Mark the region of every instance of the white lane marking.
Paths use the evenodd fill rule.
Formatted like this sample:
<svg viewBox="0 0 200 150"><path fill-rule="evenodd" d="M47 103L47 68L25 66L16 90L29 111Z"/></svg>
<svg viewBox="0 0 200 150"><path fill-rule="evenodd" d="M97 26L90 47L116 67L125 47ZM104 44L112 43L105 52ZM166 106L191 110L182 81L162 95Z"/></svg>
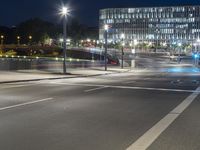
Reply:
<svg viewBox="0 0 200 150"><path fill-rule="evenodd" d="M43 83L35 83L33 84L27 84L17 85L5 87L0 87L0 89L7 89L12 88L25 87L36 85L41 84ZM5 84L3 85L7 85L9 84Z"/></svg>
<svg viewBox="0 0 200 150"><path fill-rule="evenodd" d="M54 98L47 98L45 99L37 100L29 102L18 104L5 107L0 108L0 112L1 111L14 108L19 107L20 107L33 104L43 102L52 100Z"/></svg>
<svg viewBox="0 0 200 150"><path fill-rule="evenodd" d="M124 84L128 84L135 83L138 81L128 81L124 82Z"/></svg>
<svg viewBox="0 0 200 150"><path fill-rule="evenodd" d="M107 85L95 84L97 85L93 84L86 84L70 83L66 83L50 82L53 84L68 85L75 86L79 86L94 87L105 87L109 88L124 89L128 89L143 90L158 91L174 92L180 92L195 93L193 92L198 93L200 93L200 89L199 91L195 90L190 90L174 89L158 88L145 87L141 87L125 86L121 86Z"/></svg>
<svg viewBox="0 0 200 150"><path fill-rule="evenodd" d="M85 92L90 92L103 89L107 88L107 86L102 86L104 87L92 88L94 89L85 90Z"/></svg>
<svg viewBox="0 0 200 150"><path fill-rule="evenodd" d="M168 114L155 125L150 129L136 141L129 147L125 150L146 150L161 134L162 133L177 119L186 108L188 108L195 99L199 94L198 92L195 92L190 95L180 104ZM200 90L200 87L199 87L195 90L198 91Z"/></svg>

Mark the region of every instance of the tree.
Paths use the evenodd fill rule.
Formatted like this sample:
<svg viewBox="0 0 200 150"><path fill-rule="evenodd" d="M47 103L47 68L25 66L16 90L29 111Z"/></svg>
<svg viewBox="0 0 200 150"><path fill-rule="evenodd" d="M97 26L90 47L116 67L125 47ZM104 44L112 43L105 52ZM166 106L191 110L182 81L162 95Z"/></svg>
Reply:
<svg viewBox="0 0 200 150"><path fill-rule="evenodd" d="M44 21L38 18L34 18L21 23L17 26L17 33L22 36L22 42L24 43L28 43L28 38L31 34L32 38L32 42L37 42L35 43L42 42L43 41L40 41L44 35L45 34L52 38L56 38L57 37L59 33L58 32L58 27L50 22Z"/></svg>

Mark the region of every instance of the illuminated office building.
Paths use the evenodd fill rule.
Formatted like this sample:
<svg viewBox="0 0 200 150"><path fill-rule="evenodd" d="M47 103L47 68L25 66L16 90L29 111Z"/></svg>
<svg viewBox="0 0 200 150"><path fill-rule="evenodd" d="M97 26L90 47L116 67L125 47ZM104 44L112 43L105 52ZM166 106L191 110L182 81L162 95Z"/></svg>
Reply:
<svg viewBox="0 0 200 150"><path fill-rule="evenodd" d="M162 43L169 44L180 43L184 44L185 43L190 44L194 42L200 38L200 6L178 6L176 7L159 7L137 8L114 8L104 9L100 10L99 23L99 39L104 42L104 25L108 24L110 28L108 32L108 41L115 43L120 41L121 34L126 35L124 40L127 44L135 40L139 42Z"/></svg>

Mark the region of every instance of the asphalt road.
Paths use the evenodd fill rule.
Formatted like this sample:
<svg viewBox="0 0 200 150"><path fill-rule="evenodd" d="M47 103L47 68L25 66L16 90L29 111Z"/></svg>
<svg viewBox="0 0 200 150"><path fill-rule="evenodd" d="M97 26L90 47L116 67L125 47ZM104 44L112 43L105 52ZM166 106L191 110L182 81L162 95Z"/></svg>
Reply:
<svg viewBox="0 0 200 150"><path fill-rule="evenodd" d="M1 84L0 89L0 150L142 150L146 149L151 150L200 150L200 145L199 141L200 133L200 123L199 116L200 112L199 91L195 91L198 88L200 79L198 75L187 75L179 73L177 74L163 73L130 72L128 73L114 74L95 77L55 80L50 80L34 82L5 84Z"/></svg>

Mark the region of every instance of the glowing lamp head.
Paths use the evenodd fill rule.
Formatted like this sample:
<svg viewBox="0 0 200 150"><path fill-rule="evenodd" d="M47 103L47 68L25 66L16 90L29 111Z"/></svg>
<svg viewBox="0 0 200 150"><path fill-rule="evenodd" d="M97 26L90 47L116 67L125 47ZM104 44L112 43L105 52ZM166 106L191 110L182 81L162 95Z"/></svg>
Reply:
<svg viewBox="0 0 200 150"><path fill-rule="evenodd" d="M167 45L167 43L163 43L163 46L166 47Z"/></svg>
<svg viewBox="0 0 200 150"><path fill-rule="evenodd" d="M109 27L107 24L105 25L104 26L104 30L108 31Z"/></svg>
<svg viewBox="0 0 200 150"><path fill-rule="evenodd" d="M121 39L124 39L125 38L125 34L121 34Z"/></svg>
<svg viewBox="0 0 200 150"><path fill-rule="evenodd" d="M69 15L70 11L69 7L63 6L60 10L60 14L59 12L60 15L65 16Z"/></svg>
<svg viewBox="0 0 200 150"><path fill-rule="evenodd" d="M32 38L32 36L29 36L30 41Z"/></svg>
<svg viewBox="0 0 200 150"><path fill-rule="evenodd" d="M63 15L67 15L68 11L68 8L67 7L63 7L62 9L62 13Z"/></svg>
<svg viewBox="0 0 200 150"><path fill-rule="evenodd" d="M135 38L134 42L134 46L135 46L139 43L138 42Z"/></svg>
<svg viewBox="0 0 200 150"><path fill-rule="evenodd" d="M4 39L4 37L5 36L1 35L1 39Z"/></svg>
<svg viewBox="0 0 200 150"><path fill-rule="evenodd" d="M20 38L20 36L17 36L18 41Z"/></svg>
<svg viewBox="0 0 200 150"><path fill-rule="evenodd" d="M194 55L195 58L199 58L199 55L197 54Z"/></svg>

